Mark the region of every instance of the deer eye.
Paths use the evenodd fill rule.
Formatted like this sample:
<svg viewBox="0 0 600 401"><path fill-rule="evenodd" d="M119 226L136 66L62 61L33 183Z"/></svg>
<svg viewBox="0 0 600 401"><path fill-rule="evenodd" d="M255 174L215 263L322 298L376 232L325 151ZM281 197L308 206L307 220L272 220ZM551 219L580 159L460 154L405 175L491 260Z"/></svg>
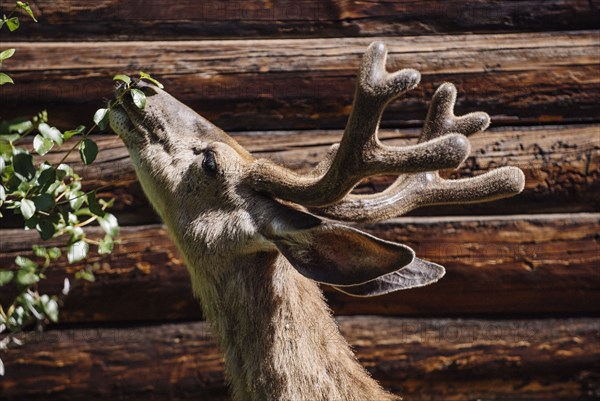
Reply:
<svg viewBox="0 0 600 401"><path fill-rule="evenodd" d="M204 152L204 158L202 162L202 167L204 171L208 174L213 175L217 172L217 163L216 161L214 152L210 150L208 150Z"/></svg>

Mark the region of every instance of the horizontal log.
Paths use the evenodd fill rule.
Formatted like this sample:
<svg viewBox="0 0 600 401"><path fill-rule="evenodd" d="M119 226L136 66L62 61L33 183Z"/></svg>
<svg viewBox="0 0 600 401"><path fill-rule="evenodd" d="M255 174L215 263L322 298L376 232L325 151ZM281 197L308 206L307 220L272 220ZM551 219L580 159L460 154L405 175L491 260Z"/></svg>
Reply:
<svg viewBox="0 0 600 401"><path fill-rule="evenodd" d="M200 112L207 118L227 130L339 128L344 125L352 103L355 76L361 55L372 40L379 39L387 43L390 50L389 69L412 67L421 70L423 77L421 86L407 94L403 101L393 103L383 118L383 125L393 127L412 125L423 121L428 102L435 88L446 80L456 83L460 92L457 111L462 113L479 109L489 112L496 124L597 121L596 107L600 100L600 66L596 60L600 45L598 31L404 37L312 39L150 42L40 43L7 42L3 46L16 48L16 56L2 65L17 84L0 86L0 95L12 101L4 107L3 116L31 115L46 107L56 126L70 127L82 123L82 116L91 116L102 100L113 97L111 76L118 73L135 73L142 69L161 79L170 93Z"/></svg>
<svg viewBox="0 0 600 401"><path fill-rule="evenodd" d="M282 0L254 2L225 2L213 0L204 1L182 0L175 3L147 2L136 0L105 0L93 2L66 0L56 1L39 0L31 4L39 20L38 24L28 23L15 35L17 40L139 40L173 38L190 40L202 38L315 37L344 37L386 35L413 35L470 32L510 32L592 29L600 27L596 17L600 4L597 0L538 0L492 3L480 0L423 1L350 2L341 0L307 1ZM1 1L0 10L6 12L14 7L14 2Z"/></svg>
<svg viewBox="0 0 600 401"><path fill-rule="evenodd" d="M499 166L510 165L522 167L526 175L526 186L524 192L516 197L483 204L439 206L414 210L411 215L509 214L573 212L600 212L600 125L574 125L570 126L558 126L495 128L471 138L472 146L471 156L453 177L478 175ZM102 197L114 196L117 200L113 210L124 224L138 224L158 222L158 218L149 205L138 183L126 150L120 140L115 135L101 135L93 137L99 145L100 151L96 162L86 168L82 164L76 151L68 159L83 178L87 189L105 188L100 191ZM266 157L304 172L316 165L324 156L330 145L339 141L342 135L341 131L314 131L259 132L238 132L232 134L240 143L259 157ZM400 146L415 143L419 130L407 129L401 131L381 131L380 136L386 143ZM391 177L373 177L358 188L358 192L380 191L391 182ZM46 158L54 163L60 161L70 147L66 144L63 150L48 154ZM21 227L22 221L6 219L3 223L6 227Z"/></svg>
<svg viewBox="0 0 600 401"><path fill-rule="evenodd" d="M457 218L427 217L398 219L364 227L368 231L385 239L405 243L414 248L418 256L447 266L447 275L435 285L374 298L354 298L325 286L326 297L337 315L362 314L450 316L455 315L517 315L571 313L581 314L600 313L600 247L598 233L600 214L557 215ZM85 263L97 264L95 283L80 283L74 286L61 311L61 321L67 322L163 320L201 318L199 306L192 296L187 270L162 225L123 227L120 242L112 255L101 257L93 253ZM38 242L37 234L18 230L1 230L0 265L15 267L12 261L16 255L27 253L33 243ZM69 266L62 259L47 272L48 277L41 289L53 293L61 292L65 271L72 271L84 266ZM6 305L14 294L5 287L0 295L0 303ZM91 228L91 237L101 237L102 233Z"/></svg>
<svg viewBox="0 0 600 401"><path fill-rule="evenodd" d="M596 400L600 381L600 349L597 345L600 325L597 319L505 320L424 320L371 317L339 317L339 327L355 350L360 361L384 387L413 401L440 400L550 400L555 401ZM107 328L55 330L34 336L22 347L2 356L8 368L6 375L0 382L0 396L5 401L53 399L57 401L123 399L132 400L228 400L221 354L211 338L209 324L197 322L128 328Z"/></svg>

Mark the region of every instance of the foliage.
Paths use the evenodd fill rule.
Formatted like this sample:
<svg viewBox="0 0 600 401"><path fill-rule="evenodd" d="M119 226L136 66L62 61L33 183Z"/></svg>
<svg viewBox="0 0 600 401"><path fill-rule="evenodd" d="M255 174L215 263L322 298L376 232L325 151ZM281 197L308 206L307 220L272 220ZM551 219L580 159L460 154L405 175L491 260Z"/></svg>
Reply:
<svg viewBox="0 0 600 401"><path fill-rule="evenodd" d="M94 281L93 265L75 269L73 277L65 277L62 291L58 294L45 294L40 287L46 276L46 270L61 259L72 265L84 261L94 247L99 255L110 254L117 241L119 227L116 217L107 211L112 206L114 199L108 200L97 196L97 189L86 192L81 178L66 161L76 148L84 165L89 165L95 161L99 151L98 146L89 135L97 128L101 131L107 129L109 108L101 108L93 115L93 124L87 129L82 125L64 132L50 125L45 110L32 118L0 122L0 220L15 216L23 221L26 230L36 230L42 241L52 240L52 246L34 246L32 250L33 258L17 256L15 260L16 270L0 269L0 288L13 290L16 294L12 303L5 308L0 304L0 351L22 343L17 335L30 325L40 329L48 322L58 322L61 299L69 293L72 279ZM160 83L142 71L134 82L128 76L118 75L113 78L124 83L125 89L120 96L130 95L136 107L144 109L146 101L144 93L134 87L142 79L163 87ZM12 14L21 9L37 22L29 5L23 2L17 2L14 10L0 21L0 30L5 24L11 32L19 28L19 19ZM43 159L49 152L70 145L58 164ZM97 221L104 233L101 238L90 238L83 228ZM15 49L8 49L0 52L0 68L3 61L13 56ZM14 82L9 75L0 72L0 85ZM4 374L4 366L0 358L0 376Z"/></svg>

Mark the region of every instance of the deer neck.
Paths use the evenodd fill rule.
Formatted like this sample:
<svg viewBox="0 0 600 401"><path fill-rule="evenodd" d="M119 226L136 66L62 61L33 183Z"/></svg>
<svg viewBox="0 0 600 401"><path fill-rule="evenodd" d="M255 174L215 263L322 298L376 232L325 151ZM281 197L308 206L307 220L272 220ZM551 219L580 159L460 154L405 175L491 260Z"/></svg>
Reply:
<svg viewBox="0 0 600 401"><path fill-rule="evenodd" d="M197 259L188 257L194 291L200 300L206 317L211 322L225 352L226 365L235 400L299 400L359 400L374 399L383 401L397 399L382 390L379 386L358 363L346 342L341 335L317 285L294 270L284 257L275 252L265 252L226 261L221 258L207 260L206 256ZM218 276L210 275L210 271L224 272ZM218 264L228 264L213 269Z"/></svg>

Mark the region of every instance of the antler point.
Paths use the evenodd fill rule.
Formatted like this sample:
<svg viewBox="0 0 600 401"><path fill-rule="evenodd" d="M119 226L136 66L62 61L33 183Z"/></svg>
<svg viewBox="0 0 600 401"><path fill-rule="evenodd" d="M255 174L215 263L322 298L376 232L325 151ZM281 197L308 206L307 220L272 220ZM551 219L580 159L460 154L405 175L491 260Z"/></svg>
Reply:
<svg viewBox="0 0 600 401"><path fill-rule="evenodd" d="M457 90L454 84L446 82L441 85L437 89L433 96L433 100L438 102L451 109L453 107L456 100Z"/></svg>
<svg viewBox="0 0 600 401"><path fill-rule="evenodd" d="M465 135L457 133L448 135L450 136L448 144L449 150L448 148L448 153L456 155L457 167L465 161L469 154L471 149L471 145L469 140Z"/></svg>
<svg viewBox="0 0 600 401"><path fill-rule="evenodd" d="M522 192L524 188L525 184L525 177L524 173L520 168L512 166L507 166L505 169L506 178L508 186L509 186L508 190L510 193L517 194Z"/></svg>
<svg viewBox="0 0 600 401"><path fill-rule="evenodd" d="M456 88L454 84L449 82L444 82L438 87L437 92L442 92L440 91L449 92L456 92Z"/></svg>
<svg viewBox="0 0 600 401"><path fill-rule="evenodd" d="M386 50L386 45L381 41L375 41L371 43L368 50L372 50L378 53L385 52Z"/></svg>

